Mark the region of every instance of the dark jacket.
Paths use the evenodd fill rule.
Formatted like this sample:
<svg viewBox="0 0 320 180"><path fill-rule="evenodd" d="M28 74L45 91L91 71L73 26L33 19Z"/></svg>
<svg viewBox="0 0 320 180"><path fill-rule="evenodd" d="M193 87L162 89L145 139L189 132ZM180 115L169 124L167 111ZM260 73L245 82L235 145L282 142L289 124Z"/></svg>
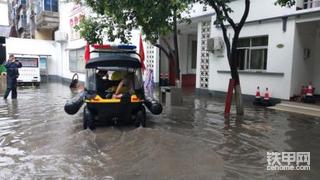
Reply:
<svg viewBox="0 0 320 180"><path fill-rule="evenodd" d="M9 61L5 63L5 66L7 70L7 77L10 79L14 79L18 78L19 74L18 68L21 68L22 66L21 62L17 61L13 62L11 61Z"/></svg>

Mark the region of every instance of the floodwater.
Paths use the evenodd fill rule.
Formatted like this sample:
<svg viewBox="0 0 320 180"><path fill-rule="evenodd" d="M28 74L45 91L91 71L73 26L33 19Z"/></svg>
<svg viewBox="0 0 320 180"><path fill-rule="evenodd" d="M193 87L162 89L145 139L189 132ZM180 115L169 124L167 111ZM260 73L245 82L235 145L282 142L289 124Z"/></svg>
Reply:
<svg viewBox="0 0 320 180"><path fill-rule="evenodd" d="M248 106L244 117L240 118L233 116L227 121L223 116L224 104L222 99L210 97L196 97L192 95L185 96L183 106L177 107L165 108L164 113L158 116L148 115L148 128L136 128L129 126L99 126L93 131L82 129L82 111L73 116L65 114L63 107L66 100L73 96L67 86L60 83L42 84L40 88L24 88L18 90L18 100L6 100L0 99L0 179L98 179L131 180L184 179L188 180L219 179L320 179L320 119L300 115L284 113ZM267 152L311 152L311 171L267 171Z"/></svg>

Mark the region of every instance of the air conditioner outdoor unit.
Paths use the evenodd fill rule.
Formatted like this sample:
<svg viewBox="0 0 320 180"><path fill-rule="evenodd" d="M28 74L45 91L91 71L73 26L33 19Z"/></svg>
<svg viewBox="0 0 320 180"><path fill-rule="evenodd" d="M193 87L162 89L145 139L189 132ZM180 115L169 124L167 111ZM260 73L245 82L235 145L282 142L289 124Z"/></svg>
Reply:
<svg viewBox="0 0 320 180"><path fill-rule="evenodd" d="M60 31L55 31L55 41L60 42L64 42L68 40L68 34L64 32Z"/></svg>
<svg viewBox="0 0 320 180"><path fill-rule="evenodd" d="M220 51L218 52L223 52L224 47L224 43L222 37L215 37L207 39L207 50L213 52Z"/></svg>
<svg viewBox="0 0 320 180"><path fill-rule="evenodd" d="M297 10L301 10L304 9L304 0L297 0L296 3L296 8Z"/></svg>

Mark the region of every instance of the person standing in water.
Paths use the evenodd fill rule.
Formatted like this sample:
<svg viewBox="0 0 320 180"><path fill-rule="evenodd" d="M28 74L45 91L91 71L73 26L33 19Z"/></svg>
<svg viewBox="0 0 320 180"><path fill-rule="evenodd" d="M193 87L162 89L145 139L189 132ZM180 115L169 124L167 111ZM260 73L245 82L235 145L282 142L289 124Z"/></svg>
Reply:
<svg viewBox="0 0 320 180"><path fill-rule="evenodd" d="M22 66L21 62L20 62L17 60L16 60L15 56L11 54L9 57L9 59L5 64L5 66L7 70L7 88L6 90L3 98L6 99L11 91L11 97L12 99L16 99L17 97L17 79L19 75L18 67L19 68L23 67Z"/></svg>

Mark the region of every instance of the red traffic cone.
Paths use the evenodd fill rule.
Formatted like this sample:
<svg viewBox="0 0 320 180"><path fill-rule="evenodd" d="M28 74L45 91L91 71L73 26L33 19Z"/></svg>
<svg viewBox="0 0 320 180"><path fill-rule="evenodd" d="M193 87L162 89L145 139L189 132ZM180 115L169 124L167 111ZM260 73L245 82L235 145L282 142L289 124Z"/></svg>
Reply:
<svg viewBox="0 0 320 180"><path fill-rule="evenodd" d="M313 94L314 89L312 85L312 83L310 80L309 84L306 89L306 95L303 101L306 103L316 103L316 100Z"/></svg>
<svg viewBox="0 0 320 180"><path fill-rule="evenodd" d="M256 94L255 99L253 103L255 105L261 105L261 99L260 88L258 85L256 92Z"/></svg>
<svg viewBox="0 0 320 180"><path fill-rule="evenodd" d="M270 101L270 93L268 88L266 88L266 91L265 91L263 100L262 105L265 106L271 106L272 104Z"/></svg>
<svg viewBox="0 0 320 180"><path fill-rule="evenodd" d="M266 88L266 91L264 95L264 99L265 101L269 101L270 99L270 95L269 90L270 89Z"/></svg>
<svg viewBox="0 0 320 180"><path fill-rule="evenodd" d="M258 85L256 92L256 99L260 99L261 98L260 89Z"/></svg>
<svg viewBox="0 0 320 180"><path fill-rule="evenodd" d="M313 96L313 88L312 83L310 80L308 87L307 86L306 96Z"/></svg>

